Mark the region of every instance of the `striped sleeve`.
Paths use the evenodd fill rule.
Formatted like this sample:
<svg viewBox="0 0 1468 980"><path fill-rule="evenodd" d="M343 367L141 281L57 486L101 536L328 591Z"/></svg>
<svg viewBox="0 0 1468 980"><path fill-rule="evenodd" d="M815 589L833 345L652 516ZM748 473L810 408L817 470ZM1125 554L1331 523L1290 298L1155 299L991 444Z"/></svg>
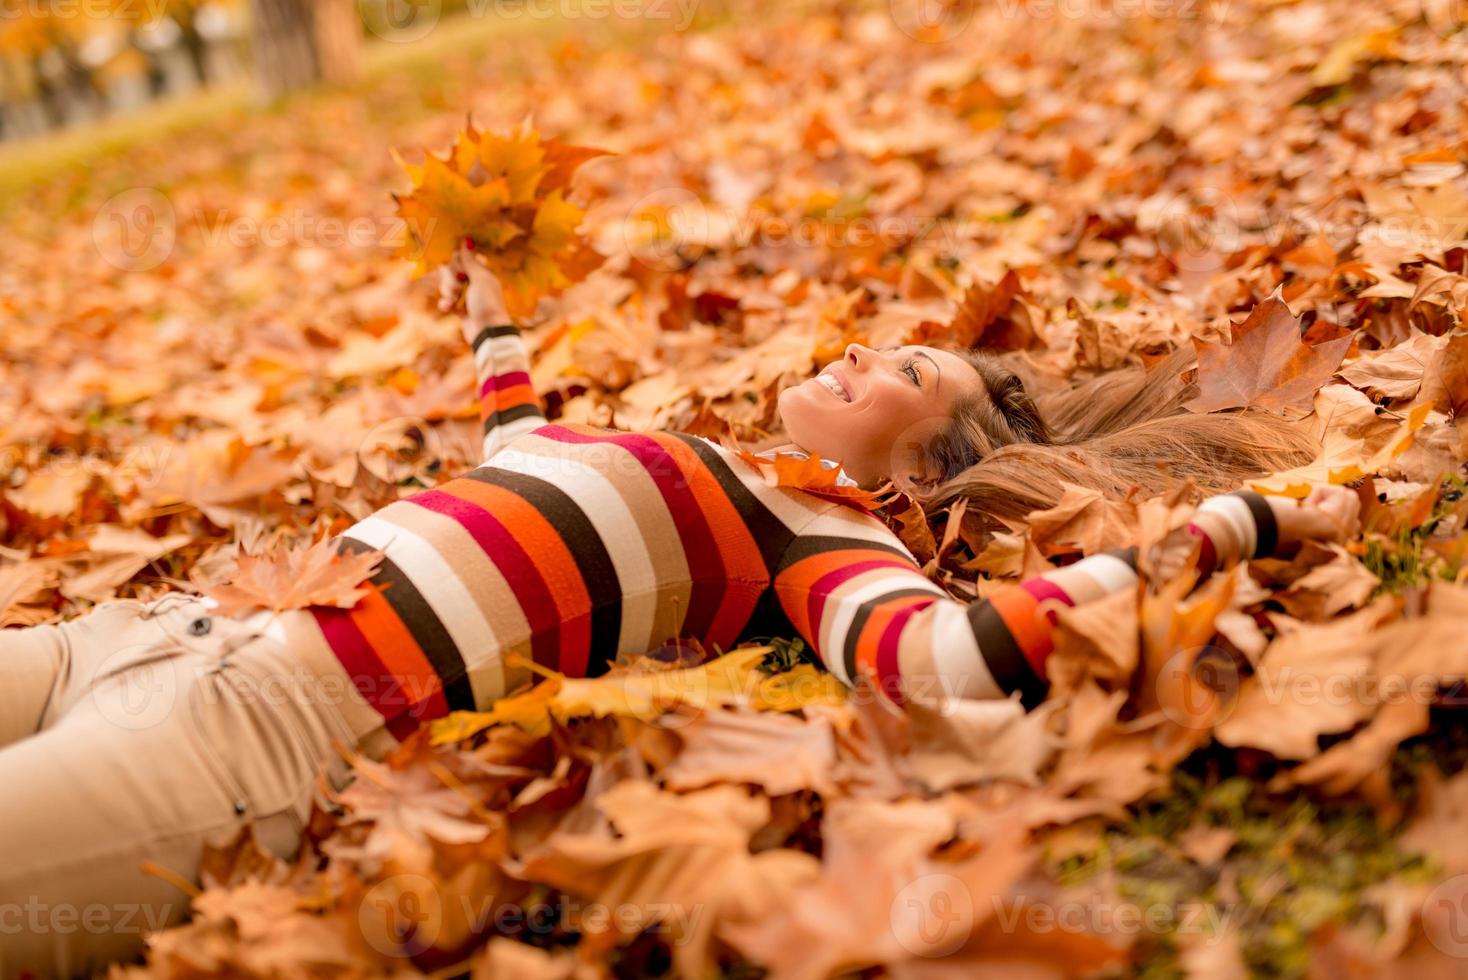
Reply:
<svg viewBox="0 0 1468 980"><path fill-rule="evenodd" d="M483 459L487 461L510 441L545 424L546 420L541 405L530 380L528 355L518 328L511 324L484 327L477 331L471 341L476 364L480 410L483 428Z"/></svg>
<svg viewBox="0 0 1468 980"><path fill-rule="evenodd" d="M1004 586L983 601L967 605L950 597L923 575L912 558L877 521L843 507L812 522L794 541L777 566L774 587L785 614L828 669L848 685L865 673L886 696L899 705L911 699L935 704L950 698L1005 698L1017 695L1026 708L1042 703L1048 690L1047 660L1053 650L1058 608L1075 606L1137 587L1136 548L1098 554L1017 584ZM1205 573L1240 558L1269 554L1277 537L1271 511L1262 499L1233 493L1206 503L1189 532L1200 538Z"/></svg>

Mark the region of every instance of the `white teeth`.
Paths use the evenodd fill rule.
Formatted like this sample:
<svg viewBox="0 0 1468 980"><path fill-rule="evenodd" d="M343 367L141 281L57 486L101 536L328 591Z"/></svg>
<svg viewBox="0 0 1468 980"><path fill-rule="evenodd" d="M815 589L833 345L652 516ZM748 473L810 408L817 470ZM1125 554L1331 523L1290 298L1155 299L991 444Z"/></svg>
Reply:
<svg viewBox="0 0 1468 980"><path fill-rule="evenodd" d="M822 373L817 376L817 380L823 384L844 401L850 401L849 395L839 381L834 375L827 373Z"/></svg>

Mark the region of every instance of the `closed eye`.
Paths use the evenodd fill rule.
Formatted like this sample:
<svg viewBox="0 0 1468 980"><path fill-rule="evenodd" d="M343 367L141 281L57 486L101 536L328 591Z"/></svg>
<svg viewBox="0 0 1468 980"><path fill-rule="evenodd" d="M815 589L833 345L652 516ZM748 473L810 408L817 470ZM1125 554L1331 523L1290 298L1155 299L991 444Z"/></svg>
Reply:
<svg viewBox="0 0 1468 980"><path fill-rule="evenodd" d="M916 368L916 358L911 358L903 365L902 370L912 381L917 387L922 388L922 380L920 374Z"/></svg>

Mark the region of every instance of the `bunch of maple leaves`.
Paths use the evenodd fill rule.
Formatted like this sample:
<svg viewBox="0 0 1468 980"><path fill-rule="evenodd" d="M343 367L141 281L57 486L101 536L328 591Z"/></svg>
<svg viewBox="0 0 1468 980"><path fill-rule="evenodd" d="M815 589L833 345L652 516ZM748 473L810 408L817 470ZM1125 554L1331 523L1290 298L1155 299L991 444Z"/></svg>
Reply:
<svg viewBox="0 0 1468 980"><path fill-rule="evenodd" d="M554 294L589 273L600 260L575 234L585 212L564 197L579 165L605 152L543 139L527 123L509 133L480 132L471 125L462 132L445 159L428 152L422 165L401 163L413 183L412 192L398 200L398 212L410 237L404 244L404 254L415 260L415 274L420 276L449 263L460 249L467 248L497 276L504 288L507 307L513 315L530 314L541 297Z"/></svg>
<svg viewBox="0 0 1468 980"><path fill-rule="evenodd" d="M864 689L848 695L785 642L713 656L680 643L595 681L551 677L480 714L453 716L381 764L357 759L358 780L318 813L300 857L284 863L246 841L209 855L192 922L154 938L147 963L120 975L595 977L767 970L775 977L1141 971L1160 951L1130 931L1038 929L1026 910L1122 905L1115 878L1064 879L1052 856L1095 849L1114 820L1175 790L1177 767L1202 752L1222 753L1279 799L1305 793L1329 807L1363 802L1428 864L1426 876L1381 875L1360 898L1357 915L1308 932L1311 955L1343 972L1453 974L1442 943L1452 910L1426 899L1468 869L1461 839L1468 775L1427 768L1400 791L1399 745L1458 723L1439 702L1380 690L1393 677L1448 691L1464 675L1468 593L1460 583L1468 505L1460 492L1468 408L1462 35L1429 4L1300 3L1210 5L1206 17L1020 15L997 4L919 29L881 9L734 10L732 23L704 33L627 27L617 42L572 33L450 58L437 74L384 76L370 92L320 95L272 116L240 115L52 179L6 207L7 261L0 265L0 623L41 623L114 596L205 588L240 606L352 601L359 570L332 565L321 537L478 461L472 366L457 328L394 255L409 250L431 267L468 236L523 294L537 383L556 418L684 429L753 446L777 438L774 395L850 343L950 342L999 348L1045 383L1058 384L1196 349L1199 411L1274 412L1319 439L1318 458L1253 485L1298 497L1320 481L1361 487L1363 533L1196 583L1157 556L1140 591L1062 613L1049 701L1028 715L1006 702L895 714ZM1053 505L1000 523L972 508L898 512L899 531L933 578L963 598L1119 543L1162 544L1190 514L1192 487L1150 500L1059 486ZM1255 938L1232 928L1169 939L1177 972L1236 977L1257 964ZM1199 814L1175 849L1188 874L1228 882L1239 829ZM109 215L144 188L173 235L168 250L120 249ZM383 198L402 178L384 146L454 144L450 158L427 157L396 207ZM548 131L619 154L584 162L515 122L531 114ZM606 261L592 271L574 254L576 221ZM512 134L455 132L461 109ZM366 220L377 234L333 239L326 224ZM304 215L284 245L253 233ZM811 481L819 472L770 469L770 481Z"/></svg>

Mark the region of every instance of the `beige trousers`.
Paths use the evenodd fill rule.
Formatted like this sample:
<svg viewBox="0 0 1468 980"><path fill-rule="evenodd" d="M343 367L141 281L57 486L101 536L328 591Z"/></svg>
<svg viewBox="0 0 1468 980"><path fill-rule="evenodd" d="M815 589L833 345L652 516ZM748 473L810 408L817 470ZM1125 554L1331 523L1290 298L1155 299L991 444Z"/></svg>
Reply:
<svg viewBox="0 0 1468 980"><path fill-rule="evenodd" d="M320 771L338 788L349 775L335 743L362 747L376 756L393 743L326 647L308 614L242 620L217 617L197 598L179 594L149 604L118 600L62 625L0 631L0 978L30 972L39 978L84 975L141 952L146 933L180 921L188 911L188 898L166 880L143 870L149 862L196 882L203 845L226 843L250 823L263 845L286 858L295 851L317 795Z"/></svg>

